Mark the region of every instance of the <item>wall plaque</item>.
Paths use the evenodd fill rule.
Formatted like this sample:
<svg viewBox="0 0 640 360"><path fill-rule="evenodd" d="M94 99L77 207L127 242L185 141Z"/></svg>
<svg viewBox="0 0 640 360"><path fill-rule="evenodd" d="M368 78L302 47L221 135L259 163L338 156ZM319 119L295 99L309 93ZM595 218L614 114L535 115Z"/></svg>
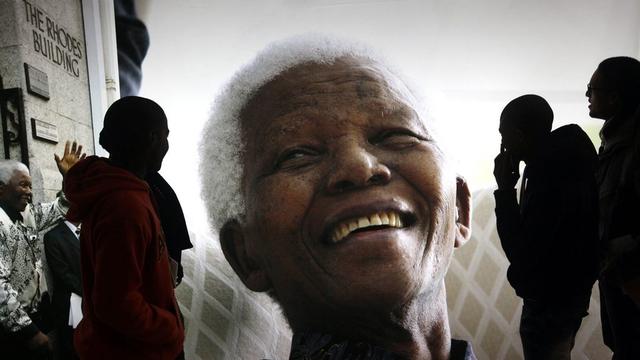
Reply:
<svg viewBox="0 0 640 360"><path fill-rule="evenodd" d="M32 94L36 95L48 100L50 98L49 94L49 90L48 77L46 73L24 62L27 87L28 92Z"/></svg>
<svg viewBox="0 0 640 360"><path fill-rule="evenodd" d="M53 143L59 143L57 126L53 124L40 120L31 117L32 130L32 134L35 139L37 139Z"/></svg>

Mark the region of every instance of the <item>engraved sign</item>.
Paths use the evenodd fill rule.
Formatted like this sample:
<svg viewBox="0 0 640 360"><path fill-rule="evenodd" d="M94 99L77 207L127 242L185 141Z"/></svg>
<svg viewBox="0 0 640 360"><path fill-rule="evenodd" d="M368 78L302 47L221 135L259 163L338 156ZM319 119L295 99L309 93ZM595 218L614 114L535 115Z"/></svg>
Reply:
<svg viewBox="0 0 640 360"><path fill-rule="evenodd" d="M26 63L24 64L27 87L28 92L32 94L36 95L48 100L50 98L49 94L49 90L48 77L46 73Z"/></svg>
<svg viewBox="0 0 640 360"><path fill-rule="evenodd" d="M31 117L32 129L33 138L54 143L59 143L57 126L53 124L40 120Z"/></svg>
<svg viewBox="0 0 640 360"><path fill-rule="evenodd" d="M76 78L80 76L80 66L84 57L83 51L84 47L80 36L73 34L56 19L53 18L42 9L26 0L24 0L25 19L31 28L33 43L33 50L46 58Z"/></svg>

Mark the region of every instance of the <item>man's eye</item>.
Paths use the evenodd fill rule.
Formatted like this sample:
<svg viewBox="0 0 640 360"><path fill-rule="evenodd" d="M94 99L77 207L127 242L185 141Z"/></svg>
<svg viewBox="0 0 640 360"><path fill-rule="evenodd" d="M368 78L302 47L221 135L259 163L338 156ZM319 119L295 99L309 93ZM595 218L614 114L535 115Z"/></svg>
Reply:
<svg viewBox="0 0 640 360"><path fill-rule="evenodd" d="M315 162L318 157L319 153L313 149L305 148L293 148L285 151L280 155L276 161L275 165L275 169L295 169L300 168Z"/></svg>
<svg viewBox="0 0 640 360"><path fill-rule="evenodd" d="M385 131L377 135L372 141L372 143L382 146L387 146L396 149L402 149L406 148L411 147L418 144L425 139L409 130L404 129L395 130Z"/></svg>

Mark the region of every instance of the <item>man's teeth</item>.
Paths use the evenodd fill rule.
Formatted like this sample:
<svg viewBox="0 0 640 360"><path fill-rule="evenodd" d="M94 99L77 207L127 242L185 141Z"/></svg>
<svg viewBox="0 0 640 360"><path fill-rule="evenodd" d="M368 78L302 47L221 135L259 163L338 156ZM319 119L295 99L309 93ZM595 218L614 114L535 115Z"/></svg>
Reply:
<svg viewBox="0 0 640 360"><path fill-rule="evenodd" d="M391 227L402 228L403 226L400 215L394 212L380 212L367 217L366 216L344 222L338 225L334 230L331 238L332 242L339 242L355 230L376 226L387 226Z"/></svg>

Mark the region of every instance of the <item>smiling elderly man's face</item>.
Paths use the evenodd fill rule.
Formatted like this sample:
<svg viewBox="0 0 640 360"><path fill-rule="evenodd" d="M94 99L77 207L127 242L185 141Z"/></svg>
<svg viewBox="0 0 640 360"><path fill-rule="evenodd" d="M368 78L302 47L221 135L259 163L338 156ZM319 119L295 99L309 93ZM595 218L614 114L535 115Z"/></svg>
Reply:
<svg viewBox="0 0 640 360"><path fill-rule="evenodd" d="M441 287L455 242L462 243L468 236L469 192L464 182L457 183L441 152L415 111L401 82L379 65L358 59L342 58L331 64L305 63L285 72L261 88L242 112L243 126L242 132L246 145L243 191L246 199L246 217L242 223L228 222L221 232L223 248L228 259L248 287L257 291L271 290L282 306L294 330L328 326L372 313L389 312L419 298L427 298ZM455 223L457 192L463 220Z"/></svg>

